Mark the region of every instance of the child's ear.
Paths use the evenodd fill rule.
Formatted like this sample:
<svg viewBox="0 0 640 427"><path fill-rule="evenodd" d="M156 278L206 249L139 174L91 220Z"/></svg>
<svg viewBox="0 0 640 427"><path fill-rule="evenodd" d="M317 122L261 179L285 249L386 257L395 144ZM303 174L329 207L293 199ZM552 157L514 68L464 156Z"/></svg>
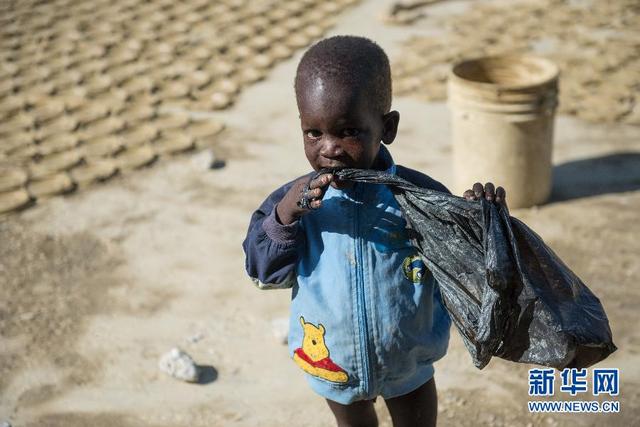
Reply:
<svg viewBox="0 0 640 427"><path fill-rule="evenodd" d="M391 144L395 140L397 133L399 122L400 117L399 112L395 111L391 111L382 117L383 122L383 127L382 142L387 145Z"/></svg>

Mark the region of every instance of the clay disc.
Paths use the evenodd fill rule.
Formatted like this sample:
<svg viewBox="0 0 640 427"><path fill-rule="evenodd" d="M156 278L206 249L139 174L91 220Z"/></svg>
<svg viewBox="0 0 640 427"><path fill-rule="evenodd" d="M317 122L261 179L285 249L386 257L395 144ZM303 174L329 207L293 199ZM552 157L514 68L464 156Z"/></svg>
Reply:
<svg viewBox="0 0 640 427"><path fill-rule="evenodd" d="M38 153L37 147L33 144L20 147L11 150L6 153L7 158L17 164L22 164L30 160L35 157Z"/></svg>
<svg viewBox="0 0 640 427"><path fill-rule="evenodd" d="M29 193L24 189L13 190L15 191L3 192L0 193L0 213L5 213L19 208L28 204L31 200Z"/></svg>
<svg viewBox="0 0 640 427"><path fill-rule="evenodd" d="M82 153L78 150L70 150L68 151L54 154L44 157L41 161L32 163L28 165L30 179L36 179L62 171L70 168L82 160Z"/></svg>
<svg viewBox="0 0 640 427"><path fill-rule="evenodd" d="M95 95L103 92L109 89L113 83L112 79L108 75L104 74L100 74L94 76L85 83L86 88L89 95Z"/></svg>
<svg viewBox="0 0 640 427"><path fill-rule="evenodd" d="M155 117L156 113L156 108L147 104L143 103L138 103L130 106L124 111L122 115L128 126L130 126L139 122L143 122L151 119Z"/></svg>
<svg viewBox="0 0 640 427"><path fill-rule="evenodd" d="M154 143L154 146L157 153L161 155L170 154L174 154L190 150L195 147L195 140L192 136L182 133L174 132L170 132L163 135L164 136Z"/></svg>
<svg viewBox="0 0 640 427"><path fill-rule="evenodd" d="M3 134L0 147L1 151L8 153L20 148L26 147L31 145L35 143L35 138L32 132L28 131L17 131L19 132L14 132Z"/></svg>
<svg viewBox="0 0 640 427"><path fill-rule="evenodd" d="M58 91L79 85L83 78L83 74L76 70L70 69L72 70L66 70L62 72L55 77L53 81L57 91Z"/></svg>
<svg viewBox="0 0 640 427"><path fill-rule="evenodd" d="M35 116L36 122L41 123L45 122L52 119L60 116L64 113L65 109L65 105L63 101L58 99L49 99L39 105L36 105L32 112Z"/></svg>
<svg viewBox="0 0 640 427"><path fill-rule="evenodd" d="M175 99L184 97L188 96L189 92L189 86L181 82L177 81L173 81L166 84L160 89L162 97L169 99Z"/></svg>
<svg viewBox="0 0 640 427"><path fill-rule="evenodd" d="M195 138L201 139L202 138L208 138L216 135L222 131L225 127L223 123L215 120L202 120L200 121L192 122L187 128L187 133Z"/></svg>
<svg viewBox="0 0 640 427"><path fill-rule="evenodd" d="M142 76L137 76L125 82L122 86L123 89L127 91L131 95L136 94L142 92L149 92L153 90L155 86L154 81L150 77Z"/></svg>
<svg viewBox="0 0 640 427"><path fill-rule="evenodd" d="M29 129L33 127L35 123L35 119L33 115L23 111L16 114L8 121L0 124L0 133L4 134L7 133L16 133L26 129Z"/></svg>
<svg viewBox="0 0 640 427"><path fill-rule="evenodd" d="M197 70L190 73L186 76L184 80L190 87L194 88L199 89L205 86L211 82L211 76L206 71Z"/></svg>
<svg viewBox="0 0 640 427"><path fill-rule="evenodd" d="M112 156L121 150L124 146L122 138L113 135L111 136L106 136L87 141L87 142L80 147L84 158L92 159Z"/></svg>
<svg viewBox="0 0 640 427"><path fill-rule="evenodd" d="M64 133L68 133L74 131L78 126L78 121L72 116L66 114L48 122L42 126L38 130L38 137L42 140L47 138L53 135Z"/></svg>
<svg viewBox="0 0 640 427"><path fill-rule="evenodd" d="M28 193L34 198L41 198L64 193L73 189L74 185L67 173L58 173L56 174L47 176L42 178L42 179L30 181L27 187Z"/></svg>
<svg viewBox="0 0 640 427"><path fill-rule="evenodd" d="M106 117L109 113L108 107L102 104L94 102L91 102L80 107L74 114L77 120L82 124L87 124L99 119Z"/></svg>
<svg viewBox="0 0 640 427"><path fill-rule="evenodd" d="M41 155L46 156L56 153L68 150L74 148L78 144L79 140L78 135L71 133L62 133L55 135L51 136L46 139L42 140L38 145L38 151Z"/></svg>
<svg viewBox="0 0 640 427"><path fill-rule="evenodd" d="M253 67L260 69L267 69L273 66L274 62L275 62L274 58L267 54L257 54L251 58L250 63Z"/></svg>
<svg viewBox="0 0 640 427"><path fill-rule="evenodd" d="M272 44L272 41L269 36L259 35L251 38L249 42L249 46L255 50L258 51L262 51L266 49Z"/></svg>
<svg viewBox="0 0 640 427"><path fill-rule="evenodd" d="M157 137L159 133L158 128L153 125L148 123L144 123L137 126L126 132L121 135L124 143L127 147L133 147L145 144L152 141Z"/></svg>
<svg viewBox="0 0 640 427"><path fill-rule="evenodd" d="M0 102L0 113L6 116L14 113L22 109L26 106L26 101L24 97L18 94L13 94L11 95L6 95L2 97L2 102Z"/></svg>
<svg viewBox="0 0 640 427"><path fill-rule="evenodd" d="M124 128L126 122L122 118L115 116L109 116L109 117L96 121L90 124L83 132L84 138L89 139L93 139L98 137L105 136L115 133L120 130Z"/></svg>
<svg viewBox="0 0 640 427"><path fill-rule="evenodd" d="M0 164L0 193L6 192L17 188L23 186L27 182L28 176L27 172L21 168L4 164Z"/></svg>
<svg viewBox="0 0 640 427"><path fill-rule="evenodd" d="M172 129L180 128L185 126L190 122L190 117L188 113L176 112L172 112L170 113L165 113L158 115L154 121L154 125L161 131Z"/></svg>
<svg viewBox="0 0 640 427"><path fill-rule="evenodd" d="M232 104L233 100L228 94L221 92L214 92L208 95L208 99L206 101L210 107L215 110L219 110L224 109L228 107Z"/></svg>
<svg viewBox="0 0 640 427"><path fill-rule="evenodd" d="M153 148L148 145L144 145L134 148L125 150L115 158L118 168L122 170L127 170L139 168L149 164L155 160L157 156Z"/></svg>
<svg viewBox="0 0 640 427"><path fill-rule="evenodd" d="M206 68L215 76L230 76L236 70L236 66L229 62L222 60L215 60Z"/></svg>
<svg viewBox="0 0 640 427"><path fill-rule="evenodd" d="M73 92L66 92L58 95L59 99L60 99L64 102L66 110L75 113L79 108L83 106L88 102L84 94L80 94L72 91Z"/></svg>
<svg viewBox="0 0 640 427"><path fill-rule="evenodd" d="M277 44L271 48L267 53L269 55L277 61L283 60L288 58L292 56L294 52L292 48L287 45L283 44Z"/></svg>
<svg viewBox="0 0 640 427"><path fill-rule="evenodd" d="M100 160L94 160L72 169L70 172L71 179L76 184L82 186L95 182L105 180L117 173L117 166L115 161L107 159L102 159Z"/></svg>
<svg viewBox="0 0 640 427"><path fill-rule="evenodd" d="M259 69L251 67L245 67L238 73L237 77L238 81L243 85L247 85L261 80L266 77L266 71L262 69Z"/></svg>

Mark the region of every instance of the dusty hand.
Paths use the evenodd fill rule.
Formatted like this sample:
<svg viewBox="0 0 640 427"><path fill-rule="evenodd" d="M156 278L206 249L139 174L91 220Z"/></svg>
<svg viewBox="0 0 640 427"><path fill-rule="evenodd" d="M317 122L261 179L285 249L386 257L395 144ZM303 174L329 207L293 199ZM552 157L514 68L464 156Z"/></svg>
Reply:
<svg viewBox="0 0 640 427"><path fill-rule="evenodd" d="M463 193L463 197L468 200L478 200L485 198L486 200L506 207L506 193L503 187L499 186L496 189L493 183L489 182L483 186L480 182L474 184L472 189L468 189Z"/></svg>
<svg viewBox="0 0 640 427"><path fill-rule="evenodd" d="M276 207L276 213L281 223L285 225L292 223L305 214L314 209L318 209L322 203L322 199L330 183L334 180L334 176L330 173L320 175L309 183L309 178L305 176L297 180ZM307 190L307 183L309 186Z"/></svg>

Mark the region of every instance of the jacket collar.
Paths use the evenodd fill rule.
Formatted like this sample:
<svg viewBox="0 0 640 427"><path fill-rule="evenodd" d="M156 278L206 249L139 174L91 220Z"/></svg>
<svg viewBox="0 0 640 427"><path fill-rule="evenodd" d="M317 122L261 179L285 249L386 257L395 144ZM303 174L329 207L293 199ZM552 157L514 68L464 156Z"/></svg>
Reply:
<svg viewBox="0 0 640 427"><path fill-rule="evenodd" d="M384 171L389 174L396 175L396 166L390 153L385 146L381 144L377 158L377 161L381 162Z"/></svg>

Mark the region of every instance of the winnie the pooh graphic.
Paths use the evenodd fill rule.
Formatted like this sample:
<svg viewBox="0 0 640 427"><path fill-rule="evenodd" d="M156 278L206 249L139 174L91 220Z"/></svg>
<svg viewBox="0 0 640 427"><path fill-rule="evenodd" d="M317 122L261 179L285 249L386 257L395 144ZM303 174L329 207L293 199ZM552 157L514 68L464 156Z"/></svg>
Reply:
<svg viewBox="0 0 640 427"><path fill-rule="evenodd" d="M427 267L422 260L419 255L412 255L405 258L402 266L405 277L410 281L415 284L419 284L427 271Z"/></svg>
<svg viewBox="0 0 640 427"><path fill-rule="evenodd" d="M324 341L325 329L322 324L314 325L305 321L302 315L299 320L303 328L304 335L301 349L297 348L294 352L293 359L304 371L312 375L329 381L341 383L347 382L348 376L346 372L339 366L333 362L329 356L329 351Z"/></svg>

